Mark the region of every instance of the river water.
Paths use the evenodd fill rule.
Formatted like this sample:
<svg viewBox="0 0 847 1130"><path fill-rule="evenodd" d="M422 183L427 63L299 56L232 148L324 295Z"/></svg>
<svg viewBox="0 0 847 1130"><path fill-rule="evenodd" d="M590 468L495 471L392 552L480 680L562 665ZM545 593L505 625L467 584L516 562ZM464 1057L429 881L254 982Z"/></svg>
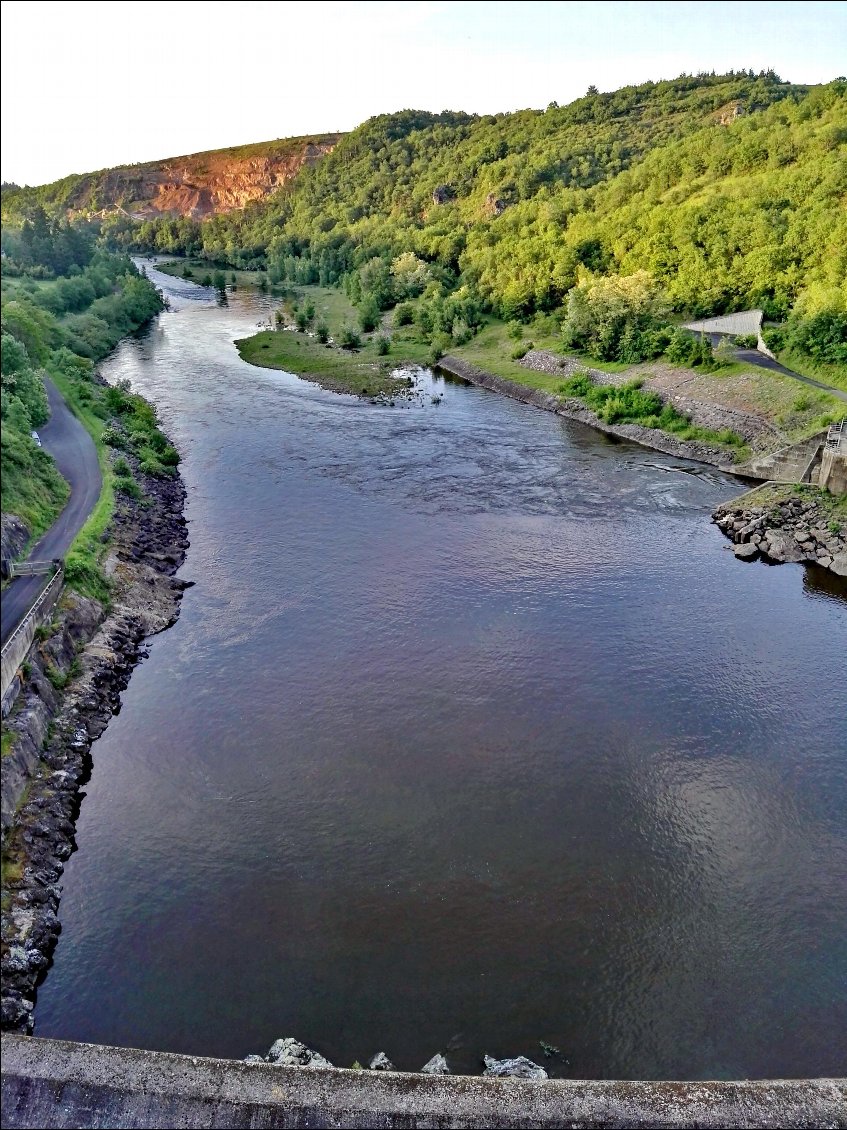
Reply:
<svg viewBox="0 0 847 1130"><path fill-rule="evenodd" d="M817 570L737 563L708 514L739 487L730 477L621 442L486 391L430 379L443 398L391 409L333 395L295 377L243 364L231 343L268 317L270 299L241 291L222 308L208 292L152 271L174 305L140 339L124 342L103 368L152 399L183 455L191 548L181 575L194 581L175 627L155 640L124 696L123 708L93 749L94 767L65 879L56 962L40 992L37 1034L235 1058L266 1050L275 1037L295 1035L343 1066L384 1049L399 1068L415 1069L443 1050L456 1070L478 1072L481 1054L530 1056L564 1077L691 1078L844 1074L847 1059L847 591ZM562 1050L546 1060L540 1040Z"/></svg>

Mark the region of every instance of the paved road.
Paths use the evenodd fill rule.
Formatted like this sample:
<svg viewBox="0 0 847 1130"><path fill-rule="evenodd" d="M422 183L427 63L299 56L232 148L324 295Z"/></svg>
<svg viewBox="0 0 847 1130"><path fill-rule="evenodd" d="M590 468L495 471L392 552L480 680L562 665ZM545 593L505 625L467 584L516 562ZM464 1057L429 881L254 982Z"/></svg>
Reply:
<svg viewBox="0 0 847 1130"><path fill-rule="evenodd" d="M780 373L812 387L825 392L847 403L847 392L834 388L816 380L798 373L784 366L756 349L739 349L734 350L733 355L734 360ZM721 334L708 334L714 347L718 346L723 338Z"/></svg>
<svg viewBox="0 0 847 1130"><path fill-rule="evenodd" d="M35 546L29 556L29 560L50 560L64 556L74 538L92 511L100 495L102 480L96 448L89 434L69 409L54 384L45 379L51 414L50 421L39 430L43 448L53 456L60 471L72 488L69 500L55 522ZM3 592L0 616L0 640L4 644L33 603L49 578L44 576L14 578Z"/></svg>

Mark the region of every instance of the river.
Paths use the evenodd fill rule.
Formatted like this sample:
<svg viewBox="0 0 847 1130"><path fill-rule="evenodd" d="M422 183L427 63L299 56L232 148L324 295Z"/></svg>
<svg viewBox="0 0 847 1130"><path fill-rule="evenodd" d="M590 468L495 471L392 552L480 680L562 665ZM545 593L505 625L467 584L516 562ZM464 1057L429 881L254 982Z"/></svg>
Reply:
<svg viewBox="0 0 847 1130"><path fill-rule="evenodd" d="M556 1075L591 1078L723 1078L844 1074L847 1057L847 586L815 569L738 563L708 516L740 487L729 476L618 441L484 390L427 378L444 399L390 408L337 396L300 379L242 363L232 343L269 316L271 299L241 289L221 307L209 292L150 270L173 304L141 337L124 342L102 368L152 399L183 456L191 547L181 575L191 580L177 625L153 641L106 733L97 741L61 905L62 935L38 1004L36 1035L230 1057L265 1052L275 1037L294 1035L344 1067L384 1049L401 1069L416 1069L441 1050L456 1071L479 1072L481 1054L531 1056ZM545 1059L540 1040L562 1051Z"/></svg>

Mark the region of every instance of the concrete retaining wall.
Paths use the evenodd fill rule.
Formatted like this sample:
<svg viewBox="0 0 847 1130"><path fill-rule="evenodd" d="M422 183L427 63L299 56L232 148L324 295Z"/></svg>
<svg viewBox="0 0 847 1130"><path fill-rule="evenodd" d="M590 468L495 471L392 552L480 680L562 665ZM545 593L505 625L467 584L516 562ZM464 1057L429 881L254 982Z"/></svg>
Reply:
<svg viewBox="0 0 847 1130"><path fill-rule="evenodd" d="M843 1079L723 1082L529 1081L316 1068L281 1067L5 1035L2 1042L2 1126L10 1128L161 1128L165 1127L288 1128L345 1127L349 1128L560 1127L588 1128L659 1127L741 1128L847 1127L847 1084Z"/></svg>
<svg viewBox="0 0 847 1130"><path fill-rule="evenodd" d="M765 456L755 458L734 468L735 473L747 477L783 483L800 483L809 468L816 454L825 442L827 433L822 431L806 439Z"/></svg>
<svg viewBox="0 0 847 1130"><path fill-rule="evenodd" d="M2 695L2 717L8 714L20 688L19 670L31 647L38 627L49 619L62 591L64 578L64 571L60 568L49 582L25 617L2 649L2 673L0 679L0 695Z"/></svg>
<svg viewBox="0 0 847 1130"><path fill-rule="evenodd" d="M822 455L822 459L819 474L819 484L834 494L847 494L847 454L825 446Z"/></svg>

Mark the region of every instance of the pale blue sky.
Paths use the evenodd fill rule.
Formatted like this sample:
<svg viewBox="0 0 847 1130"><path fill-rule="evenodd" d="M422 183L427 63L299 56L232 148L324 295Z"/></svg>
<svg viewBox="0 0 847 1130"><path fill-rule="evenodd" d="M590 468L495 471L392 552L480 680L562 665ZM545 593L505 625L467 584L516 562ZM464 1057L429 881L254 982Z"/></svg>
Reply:
<svg viewBox="0 0 847 1130"><path fill-rule="evenodd" d="M296 134L351 128L373 114L410 107L433 110L449 108L488 113L567 102L583 94L591 82L603 90L686 72L771 67L791 81L816 84L847 73L847 3L593 3L407 2L330 3L194 2L40 3L6 0L2 4L2 176L20 183L42 183L70 173Z"/></svg>

